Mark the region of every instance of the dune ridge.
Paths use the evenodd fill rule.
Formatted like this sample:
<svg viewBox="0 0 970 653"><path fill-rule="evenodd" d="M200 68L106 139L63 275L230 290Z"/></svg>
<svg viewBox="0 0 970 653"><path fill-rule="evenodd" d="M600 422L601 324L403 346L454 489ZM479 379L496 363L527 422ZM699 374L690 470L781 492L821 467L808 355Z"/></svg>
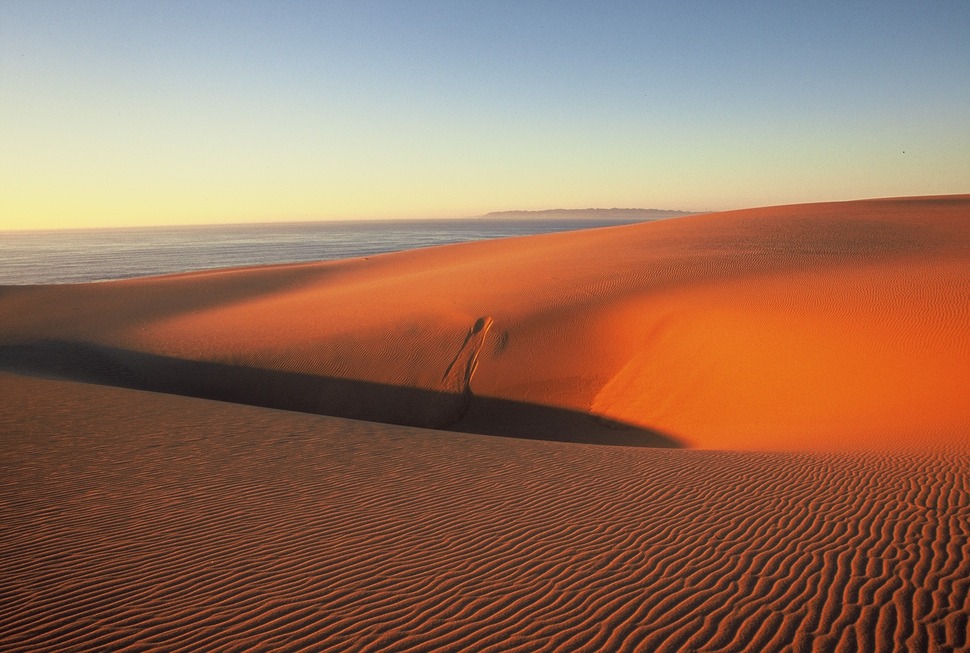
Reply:
<svg viewBox="0 0 970 653"><path fill-rule="evenodd" d="M970 347L966 337L970 316L970 197L961 196L867 201L775 207L584 231L471 243L345 261L170 276L103 284L14 289L0 297L0 347L16 348L44 342L133 353L127 363L150 356L318 378L347 381L339 390L331 386L317 408L305 401L299 410L406 425L493 433L514 432L524 414L490 416L483 403L508 402L591 416L561 427L568 437L579 437L597 419L659 434L687 446L717 449L777 449L866 446L871 439L904 445L916 429L939 441L961 440L970 424ZM489 325L475 340L474 375L464 388L448 371L480 319ZM370 387L400 388L422 397L389 411L392 400L370 401ZM232 376L207 381L206 393L193 392L187 379L185 393L217 399L219 386L235 401ZM127 371L141 378L143 390L170 387L152 367ZM294 384L276 390L281 396L307 394Z"/></svg>
<svg viewBox="0 0 970 653"><path fill-rule="evenodd" d="M970 650L970 195L770 207L585 231L455 245L344 261L215 271L96 284L0 288L0 613L0 650L437 650L682 651Z"/></svg>

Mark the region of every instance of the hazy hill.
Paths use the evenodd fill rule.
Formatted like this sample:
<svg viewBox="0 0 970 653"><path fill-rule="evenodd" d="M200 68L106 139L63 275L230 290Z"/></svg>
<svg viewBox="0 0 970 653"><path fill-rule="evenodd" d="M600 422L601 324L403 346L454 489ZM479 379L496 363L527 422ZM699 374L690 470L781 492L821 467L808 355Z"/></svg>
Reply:
<svg viewBox="0 0 970 653"><path fill-rule="evenodd" d="M498 211L488 213L481 217L493 219L551 219L555 220L572 219L635 220L651 220L691 215L691 212L675 210L647 209L637 208L588 208L584 209L555 209L531 211L525 210Z"/></svg>

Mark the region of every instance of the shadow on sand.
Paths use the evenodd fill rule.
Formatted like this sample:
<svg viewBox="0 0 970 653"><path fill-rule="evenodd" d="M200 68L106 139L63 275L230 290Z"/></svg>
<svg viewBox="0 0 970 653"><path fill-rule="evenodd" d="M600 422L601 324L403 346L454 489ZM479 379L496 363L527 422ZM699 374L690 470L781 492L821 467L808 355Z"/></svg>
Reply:
<svg viewBox="0 0 970 653"><path fill-rule="evenodd" d="M70 380L360 420L476 434L579 443L668 448L684 446L674 438L663 433L577 411L476 395L470 392L453 393L205 361L195 361L69 341L46 340L22 344L0 346L0 370L22 374Z"/></svg>

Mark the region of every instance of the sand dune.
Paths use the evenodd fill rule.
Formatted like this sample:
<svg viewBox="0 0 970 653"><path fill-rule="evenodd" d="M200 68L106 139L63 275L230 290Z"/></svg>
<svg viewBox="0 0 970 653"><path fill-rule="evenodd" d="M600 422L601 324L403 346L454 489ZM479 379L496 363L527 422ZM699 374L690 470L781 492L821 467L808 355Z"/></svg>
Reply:
<svg viewBox="0 0 970 653"><path fill-rule="evenodd" d="M572 650L957 650L970 645L970 195L773 207L586 231L457 245L337 262L206 272L99 284L0 288L0 462L4 469L0 502L0 594L0 649L18 650L186 648Z"/></svg>
<svg viewBox="0 0 970 653"><path fill-rule="evenodd" d="M967 336L970 319L970 198L951 197L854 202L759 209L579 232L473 243L339 262L193 274L81 286L17 289L0 296L0 362L38 356L85 360L97 370L118 369L118 384L151 389L407 425L517 435L526 411L502 407L537 407L567 413L559 429L578 438L601 420L640 432L648 443L660 437L695 448L789 449L867 446L872 439L904 447L916 429L936 442L962 441L970 421L970 347Z"/></svg>

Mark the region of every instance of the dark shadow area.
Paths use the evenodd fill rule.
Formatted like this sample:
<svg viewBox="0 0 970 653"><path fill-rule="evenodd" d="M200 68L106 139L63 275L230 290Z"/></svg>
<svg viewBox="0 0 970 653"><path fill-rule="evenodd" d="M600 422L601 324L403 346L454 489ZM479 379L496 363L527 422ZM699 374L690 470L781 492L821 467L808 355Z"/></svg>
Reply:
<svg viewBox="0 0 970 653"><path fill-rule="evenodd" d="M675 438L662 433L576 411L502 399L476 396L470 392L452 393L212 362L189 360L75 342L48 340L0 347L0 370L21 374L69 380L368 421L485 435L580 443L669 448L682 446Z"/></svg>

